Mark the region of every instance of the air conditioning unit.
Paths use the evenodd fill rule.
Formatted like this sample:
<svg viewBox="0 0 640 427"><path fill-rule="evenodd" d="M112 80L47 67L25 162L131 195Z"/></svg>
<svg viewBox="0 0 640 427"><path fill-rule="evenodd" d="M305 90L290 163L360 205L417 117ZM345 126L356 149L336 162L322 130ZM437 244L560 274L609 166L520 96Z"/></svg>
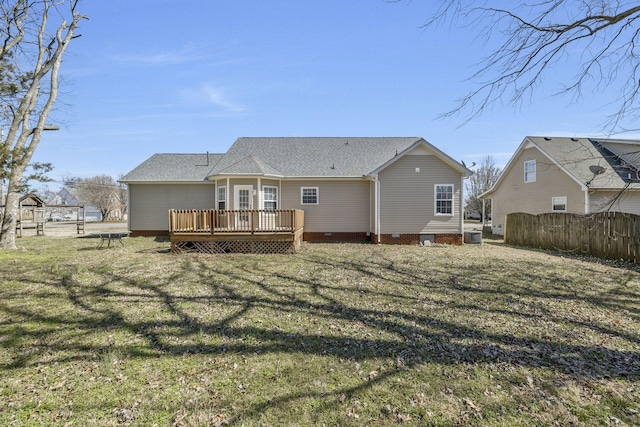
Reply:
<svg viewBox="0 0 640 427"><path fill-rule="evenodd" d="M480 231L465 231L464 234L464 243L475 244L481 244L482 242L482 232Z"/></svg>

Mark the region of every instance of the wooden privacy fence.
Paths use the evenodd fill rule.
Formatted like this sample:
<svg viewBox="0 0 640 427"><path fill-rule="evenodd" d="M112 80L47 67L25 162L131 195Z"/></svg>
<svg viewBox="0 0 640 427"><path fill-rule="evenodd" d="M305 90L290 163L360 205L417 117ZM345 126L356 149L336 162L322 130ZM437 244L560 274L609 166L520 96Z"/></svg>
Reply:
<svg viewBox="0 0 640 427"><path fill-rule="evenodd" d="M602 258L617 259L624 259L636 263L640 262L640 215L617 212L603 212L594 214L583 215L564 213L549 213L537 215L522 213L507 214L505 228L505 243L515 245L580 253Z"/></svg>

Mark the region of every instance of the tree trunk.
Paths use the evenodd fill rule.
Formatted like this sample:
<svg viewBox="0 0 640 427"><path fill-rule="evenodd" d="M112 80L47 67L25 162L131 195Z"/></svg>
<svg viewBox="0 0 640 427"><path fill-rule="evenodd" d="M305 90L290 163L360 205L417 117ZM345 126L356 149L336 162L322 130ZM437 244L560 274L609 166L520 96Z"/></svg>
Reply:
<svg viewBox="0 0 640 427"><path fill-rule="evenodd" d="M72 18L71 25L63 18L51 40L47 29L47 19L50 8L54 6L59 13L64 2L56 3L51 0L33 3L17 0L16 5L7 12L11 16L4 21L8 28L0 27L0 38L6 38L4 45L0 46L0 58L11 58L18 63L18 59L34 59L33 63L24 68L34 67L24 77L28 79L23 82L26 90L15 96L14 105L8 105L9 116L6 120L10 123L8 135L0 142L0 146L3 156L0 170L8 180L8 190L0 234L0 249L16 249L16 228L19 211L19 202L24 173L40 141L43 131L52 129L46 122L58 96L58 77L63 55L79 23L85 16L76 13L75 8L80 0L70 0L68 4ZM25 20L28 14L36 18L31 20ZM24 35L32 35L31 39L24 39ZM35 127L30 126L35 121Z"/></svg>
<svg viewBox="0 0 640 427"><path fill-rule="evenodd" d="M0 249L17 249L15 240L19 208L20 193L11 188L11 184L10 182L6 200L6 204L2 221L2 227L0 233Z"/></svg>

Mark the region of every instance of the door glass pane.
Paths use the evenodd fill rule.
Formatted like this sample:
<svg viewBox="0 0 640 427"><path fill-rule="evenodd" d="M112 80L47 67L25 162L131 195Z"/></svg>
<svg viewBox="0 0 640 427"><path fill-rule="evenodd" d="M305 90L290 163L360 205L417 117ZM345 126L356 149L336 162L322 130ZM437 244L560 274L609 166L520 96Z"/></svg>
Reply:
<svg viewBox="0 0 640 427"><path fill-rule="evenodd" d="M240 189L239 192L239 208L242 209L248 209L250 208L249 197L249 190L244 189Z"/></svg>

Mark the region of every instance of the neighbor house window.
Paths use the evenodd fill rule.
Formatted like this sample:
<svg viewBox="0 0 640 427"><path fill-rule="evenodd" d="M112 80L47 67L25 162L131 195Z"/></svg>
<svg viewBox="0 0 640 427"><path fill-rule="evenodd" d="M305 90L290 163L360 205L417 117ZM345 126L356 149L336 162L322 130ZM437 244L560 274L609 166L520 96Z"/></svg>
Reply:
<svg viewBox="0 0 640 427"><path fill-rule="evenodd" d="M301 204L306 205L317 205L319 202L319 196L318 198L319 192L318 187L301 187Z"/></svg>
<svg viewBox="0 0 640 427"><path fill-rule="evenodd" d="M557 212L566 212L567 210L567 198L568 197L565 196L561 197L552 197L552 211Z"/></svg>
<svg viewBox="0 0 640 427"><path fill-rule="evenodd" d="M535 182L536 180L536 160L531 160L529 161L525 161L524 166L524 182Z"/></svg>
<svg viewBox="0 0 640 427"><path fill-rule="evenodd" d="M264 210L277 210L277 192L278 188L269 186L263 186L263 192Z"/></svg>
<svg viewBox="0 0 640 427"><path fill-rule="evenodd" d="M445 185L435 185L435 215L453 215L453 200L454 186L450 184Z"/></svg>
<svg viewBox="0 0 640 427"><path fill-rule="evenodd" d="M218 200L217 202L218 210L225 210L226 208L226 186L220 186L222 187L218 187Z"/></svg>

